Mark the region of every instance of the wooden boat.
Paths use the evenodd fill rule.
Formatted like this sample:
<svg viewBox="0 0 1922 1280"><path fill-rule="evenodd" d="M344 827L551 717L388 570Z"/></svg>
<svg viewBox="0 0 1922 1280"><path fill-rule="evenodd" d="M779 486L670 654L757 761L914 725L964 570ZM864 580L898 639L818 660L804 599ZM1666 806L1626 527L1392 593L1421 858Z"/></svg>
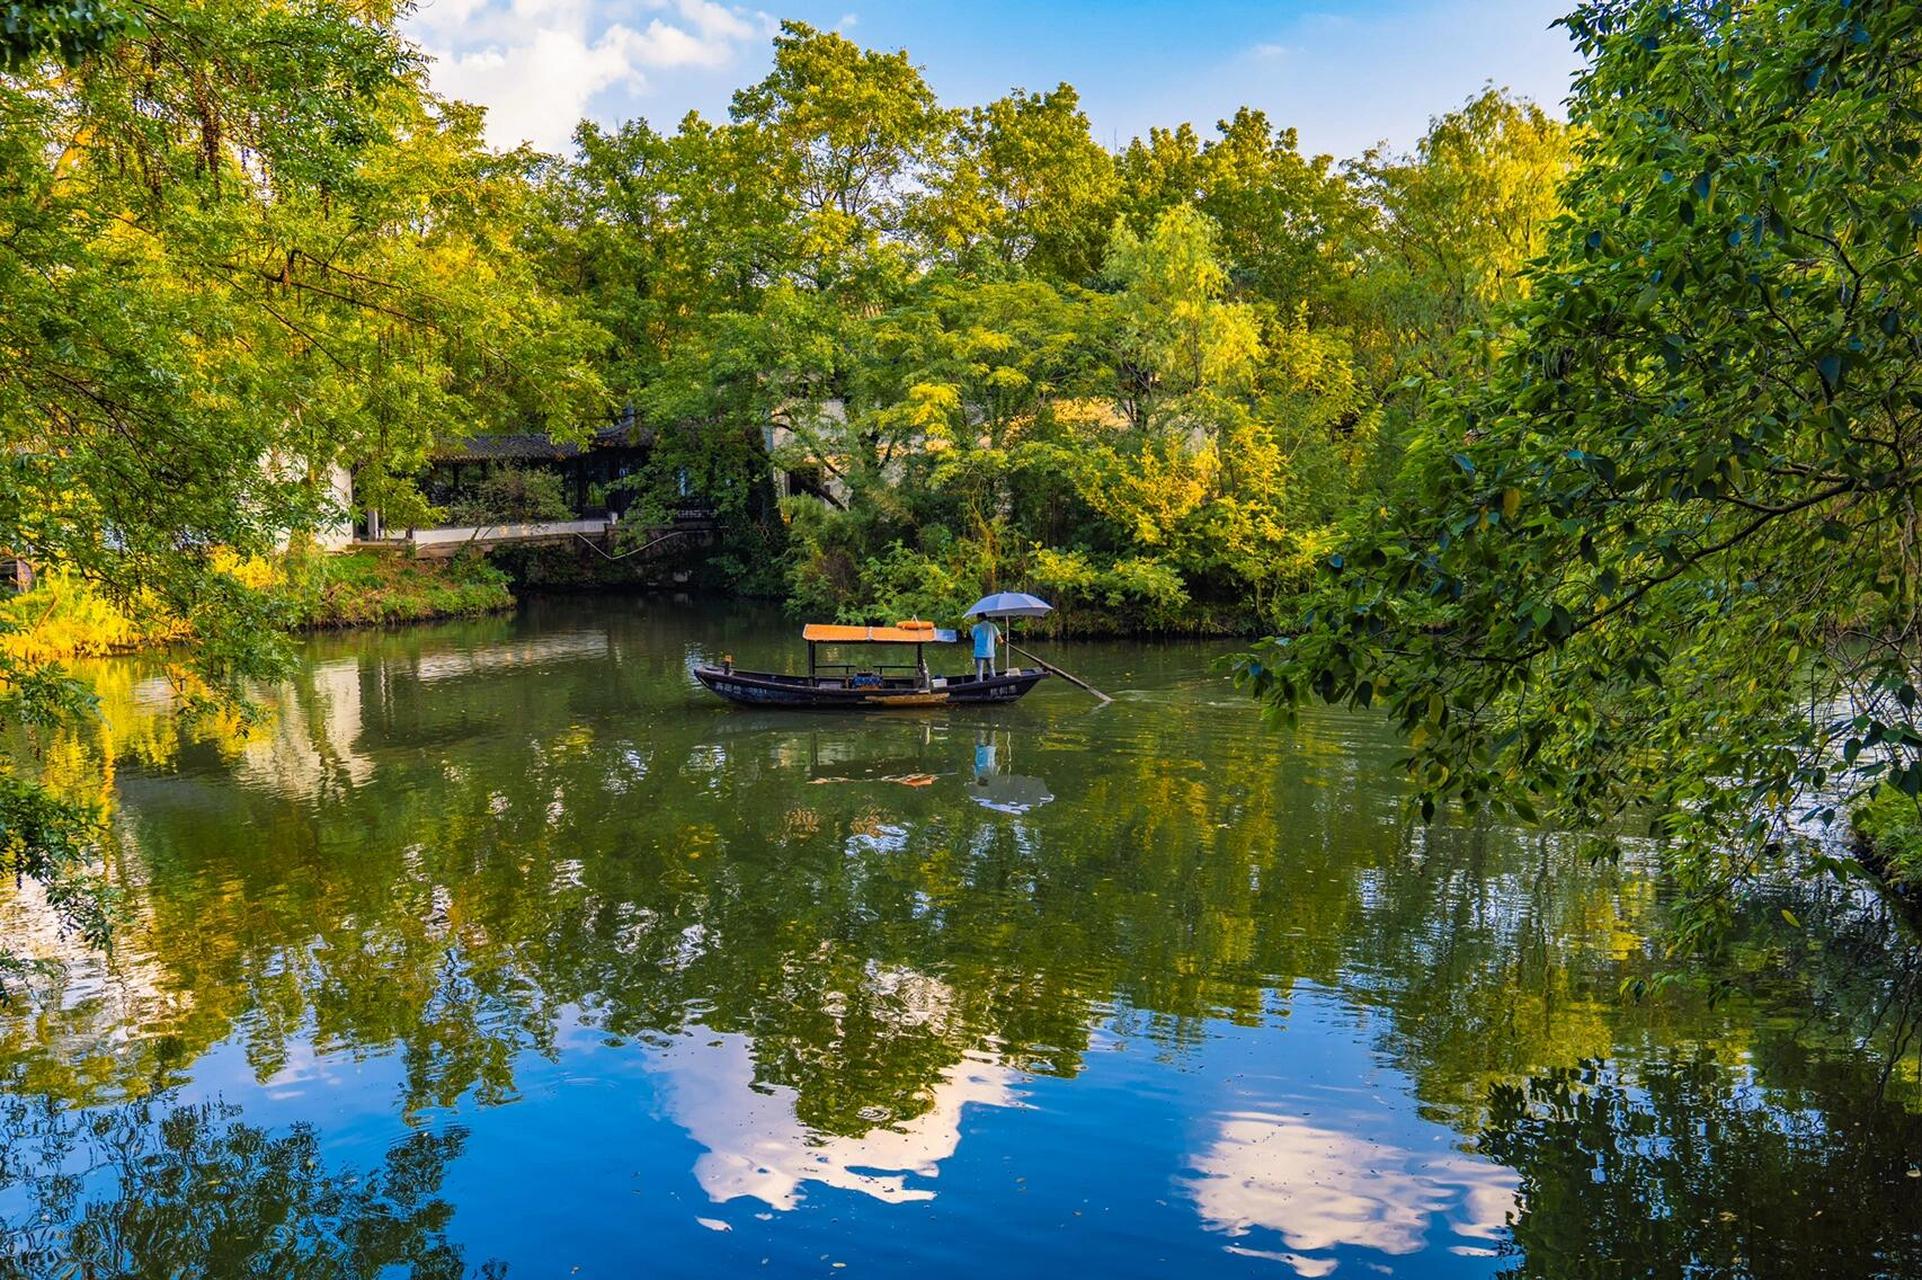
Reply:
<svg viewBox="0 0 1922 1280"><path fill-rule="evenodd" d="M918 620L890 626L847 626L809 623L802 632L808 646L808 669L805 675L737 670L727 657L720 666L700 665L693 672L702 685L723 698L746 705L806 709L896 709L1009 702L1024 695L1046 676L1046 671L1013 669L990 675L937 676L929 672L924 657L925 645L957 643L960 634ZM915 651L912 665L838 661L840 646L911 646ZM830 647L824 662L819 649Z"/></svg>

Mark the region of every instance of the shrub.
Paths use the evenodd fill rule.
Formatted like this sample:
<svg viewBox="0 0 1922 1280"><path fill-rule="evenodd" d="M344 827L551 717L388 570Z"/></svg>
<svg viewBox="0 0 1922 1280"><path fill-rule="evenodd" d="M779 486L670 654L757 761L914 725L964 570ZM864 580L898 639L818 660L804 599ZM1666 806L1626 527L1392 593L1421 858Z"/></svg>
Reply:
<svg viewBox="0 0 1922 1280"><path fill-rule="evenodd" d="M471 495L462 497L448 506L448 517L454 525L483 525L568 520L574 514L564 495L561 478L551 471L508 467L492 470Z"/></svg>
<svg viewBox="0 0 1922 1280"><path fill-rule="evenodd" d="M76 657L96 656L128 649L143 641L142 629L82 578L58 571L43 572L34 588L0 602L0 654L27 663L54 662Z"/></svg>

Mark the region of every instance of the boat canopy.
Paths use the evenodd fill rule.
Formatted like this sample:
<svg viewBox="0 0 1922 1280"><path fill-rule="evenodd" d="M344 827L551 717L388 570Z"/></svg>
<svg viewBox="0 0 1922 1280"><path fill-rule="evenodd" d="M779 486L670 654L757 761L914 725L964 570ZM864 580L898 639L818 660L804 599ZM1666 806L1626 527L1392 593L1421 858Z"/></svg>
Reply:
<svg viewBox="0 0 1922 1280"><path fill-rule="evenodd" d="M849 644L854 643L905 644L956 643L960 638L955 630L937 628L931 623L918 620L909 620L890 626L845 625L812 623L804 626L803 639L810 642Z"/></svg>

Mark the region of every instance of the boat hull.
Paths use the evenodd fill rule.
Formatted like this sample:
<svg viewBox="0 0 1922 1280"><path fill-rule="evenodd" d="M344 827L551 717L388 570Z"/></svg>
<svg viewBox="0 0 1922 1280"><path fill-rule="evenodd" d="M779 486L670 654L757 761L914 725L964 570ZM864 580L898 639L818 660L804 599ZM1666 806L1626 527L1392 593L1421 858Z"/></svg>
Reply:
<svg viewBox="0 0 1922 1280"><path fill-rule="evenodd" d="M699 665L693 672L702 685L724 699L743 705L814 710L880 710L1005 703L1022 697L1047 675L1041 671L1007 672L983 678L968 676L946 678L936 687L924 689L909 681L888 681L876 686L850 687L838 681L826 682L804 676L734 670Z"/></svg>

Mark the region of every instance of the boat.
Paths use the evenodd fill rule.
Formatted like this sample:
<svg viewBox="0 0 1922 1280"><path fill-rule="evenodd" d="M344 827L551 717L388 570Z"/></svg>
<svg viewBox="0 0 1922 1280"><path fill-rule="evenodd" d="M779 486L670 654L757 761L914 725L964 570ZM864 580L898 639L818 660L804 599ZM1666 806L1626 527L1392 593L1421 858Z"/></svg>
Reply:
<svg viewBox="0 0 1922 1280"><path fill-rule="evenodd" d="M1023 696L1048 675L1045 670L1010 669L984 676L931 674L925 662L924 646L958 643L961 634L916 619L889 626L807 624L802 633L807 644L808 668L805 674L746 671L735 668L729 656L719 665L697 665L692 673L703 686L726 700L746 705L802 709L901 709L1010 702ZM906 646L914 649L913 663L838 661L845 646Z"/></svg>

